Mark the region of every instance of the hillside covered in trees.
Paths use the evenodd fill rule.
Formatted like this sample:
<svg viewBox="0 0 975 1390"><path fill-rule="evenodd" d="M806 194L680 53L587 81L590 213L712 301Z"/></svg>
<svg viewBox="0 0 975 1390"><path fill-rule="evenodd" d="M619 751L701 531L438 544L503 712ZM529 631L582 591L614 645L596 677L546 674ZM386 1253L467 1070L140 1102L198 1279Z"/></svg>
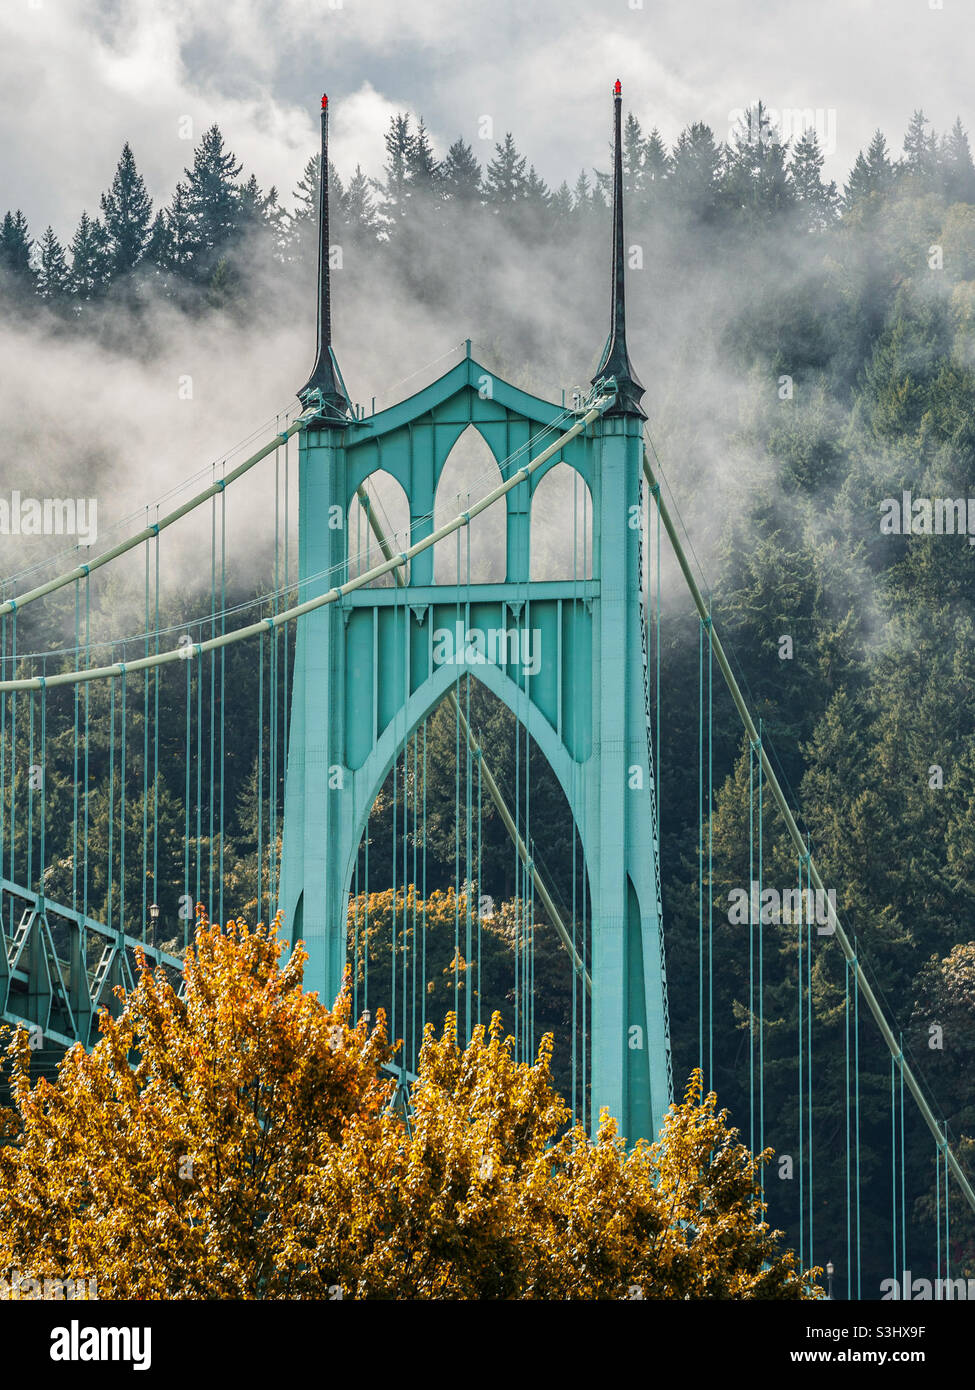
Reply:
<svg viewBox="0 0 975 1390"><path fill-rule="evenodd" d="M630 352L644 383L650 431L706 576L714 611L843 918L943 1111L963 1155L975 1152L975 928L975 552L965 535L884 532L886 499L968 498L975 469L975 166L961 121L939 135L917 111L898 152L878 130L840 187L827 181L815 132L786 146L759 105L740 134L724 143L702 122L687 127L672 150L629 115L624 135ZM484 163L462 138L439 160L424 126L404 114L391 124L382 176L335 170L331 177L338 352L348 377L358 339L448 323L482 333L505 376L534 390L591 374L605 329L608 240L607 176L595 170L550 190L507 134ZM148 361L163 335L191 337L210 320L239 329L299 305L306 324L315 261L318 165L312 157L288 205L247 177L217 127L206 132L167 206L154 205L128 145L98 209L83 213L68 244L12 209L0 227L0 281L6 332L30 332L41 345L72 341ZM661 855L671 1014L678 1088L699 1060L702 808L699 795L699 628L676 581L665 591L661 633ZM714 812L709 824L713 1015L719 1040L707 1080L747 1137L749 1097L748 934L728 921L728 893L748 882L748 758L734 710L716 692L713 717ZM861 1174L863 1239L877 1251L862 1272L866 1298L890 1271L890 1058L861 1018ZM223 767L230 816L219 850L228 910L255 917L258 838L273 823L253 722L229 727ZM816 1089L812 1095L818 1183L840 1191L845 1183L843 964L825 953L814 955ZM795 1153L796 940L777 928L766 937L765 1143ZM446 809L428 835L426 894L445 893L453 882L454 724L443 708L430 720L429 801ZM181 722L176 702L162 713L159 883L181 893L186 854ZM567 905L585 896L555 780L536 754L531 820L548 875ZM500 904L491 1006L504 1007L518 886L505 833L487 809L481 888ZM51 897L70 895L71 750L48 780ZM935 1198L931 1143L907 1136L913 1193L907 1247L928 1253ZM517 785L512 721L480 693L474 694L477 728L500 779ZM91 794L92 911L102 910L108 840L106 795ZM39 605L20 622L21 652L62 646L71 624ZM770 1218L800 1248L796 1187L769 1177ZM239 647L226 660L231 697L256 709L259 670ZM975 1276L975 1227L953 1204L952 1270ZM372 843L374 875L403 799L390 783L377 804ZM556 967L536 1032L571 1021L571 990ZM815 1260L845 1256L846 1225L832 1215L817 1225ZM107 717L90 749L89 784L104 787L108 768ZM788 887L797 872L778 841L764 864L765 881ZM166 620L177 625L195 611L191 579L167 596ZM235 601L267 591L266 574L239 573ZM92 485L107 488L118 459L92 460ZM142 864L125 865L131 902L143 899ZM117 635L118 594L96 619ZM136 845L143 818L136 788L128 803ZM138 771L141 699L131 713ZM92 722L110 697L92 687ZM929 1047L931 1023L944 1028L944 1048Z"/></svg>

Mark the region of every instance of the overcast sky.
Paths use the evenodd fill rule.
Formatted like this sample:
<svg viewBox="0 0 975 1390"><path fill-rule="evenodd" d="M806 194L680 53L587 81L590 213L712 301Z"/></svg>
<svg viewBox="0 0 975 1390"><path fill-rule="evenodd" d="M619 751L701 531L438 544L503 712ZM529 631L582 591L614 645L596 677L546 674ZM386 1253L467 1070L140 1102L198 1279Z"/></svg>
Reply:
<svg viewBox="0 0 975 1390"><path fill-rule="evenodd" d="M318 97L326 89L333 103L333 159L343 173L361 162L368 174L379 175L389 114L403 109L424 115L439 152L462 133L484 163L493 155L493 140L479 138L479 121L489 115L497 140L508 130L548 182L573 181L581 167L607 167L611 82L622 78L625 103L648 129L657 124L669 145L688 122L704 118L725 139L732 112L759 97L775 110L805 108L820 112L821 138L832 147L827 171L839 181L878 124L898 150L912 109L921 105L940 131L958 116L975 125L972 108L975 11L972 0L909 0L821 0L770 4L766 0L410 0L3 0L0 9L0 207L23 207L37 236L49 220L62 237L70 234L83 206L94 212L127 138L155 198L167 200L203 128L218 121L231 147L265 187L276 184L286 202L316 139Z"/></svg>

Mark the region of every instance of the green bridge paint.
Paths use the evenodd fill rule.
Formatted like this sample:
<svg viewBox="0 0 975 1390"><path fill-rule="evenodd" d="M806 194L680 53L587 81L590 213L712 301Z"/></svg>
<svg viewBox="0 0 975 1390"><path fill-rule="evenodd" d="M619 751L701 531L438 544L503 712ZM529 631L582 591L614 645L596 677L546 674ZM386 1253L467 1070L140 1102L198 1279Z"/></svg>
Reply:
<svg viewBox="0 0 975 1390"><path fill-rule="evenodd" d="M614 92L615 143L611 330L594 383L615 389L614 401L589 427L495 505L506 509L506 567L503 583L434 584L432 548L414 557L404 589L362 588L305 616L298 628L287 769L280 898L292 940L303 939L310 953L305 982L330 1003L341 986L346 957L347 909L354 865L370 808L405 740L455 685L459 665L443 660L441 631L534 632L532 673L508 645L503 660L463 663L516 716L548 760L565 794L583 846L592 906L591 1095L594 1130L602 1107L608 1107L628 1140L655 1138L672 1095L659 881L659 839L647 724L640 555L641 539L643 391L626 354L620 88ZM329 525L330 517L347 518L358 487L380 467L399 481L409 502L411 545L432 533L436 485L452 447L473 425L500 465L520 449L524 463L541 453L563 408L528 394L491 374L470 355L417 394L375 415L354 417L332 347L329 287L327 103L323 97L319 256L318 356L312 375L298 396L320 415L299 437L299 597L313 598L347 575L349 527ZM575 469L590 489L593 508L592 579L529 583L531 501L542 479L560 460Z"/></svg>

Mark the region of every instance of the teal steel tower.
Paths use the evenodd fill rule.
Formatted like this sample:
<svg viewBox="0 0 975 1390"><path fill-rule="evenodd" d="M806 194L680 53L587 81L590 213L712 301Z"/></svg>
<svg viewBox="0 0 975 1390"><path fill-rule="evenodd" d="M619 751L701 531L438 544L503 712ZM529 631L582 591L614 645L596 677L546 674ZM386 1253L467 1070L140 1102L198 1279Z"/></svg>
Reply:
<svg viewBox="0 0 975 1390"><path fill-rule="evenodd" d="M486 442L507 481L520 478L493 506L505 510L505 575L499 583L436 584L431 547L414 556L402 588L361 587L304 615L298 625L287 767L280 904L291 940L302 939L310 953L305 982L330 1003L341 986L346 957L348 901L354 866L369 810L405 741L456 682L456 667L438 660L434 634L462 623L469 630L535 633L539 660L531 673L517 658L517 641L468 669L512 711L550 763L570 806L585 857L591 905L591 1091L593 1127L606 1106L629 1141L656 1135L673 1095L660 900L659 841L648 718L645 619L642 588L643 389L629 360L626 342L620 82L614 90L615 141L610 332L589 400L573 416L577 423L598 397L601 409L551 457L529 473L522 465L542 455L565 408L519 390L486 370L471 354L412 397L368 417L353 412L332 346L329 274L327 100L322 101L318 340L316 363L299 399L318 414L299 439L299 599L311 599L349 578L349 509L362 483L380 467L400 482L409 503L411 545L432 534L437 482L455 442L472 425ZM530 581L531 512L538 485L560 461L577 470L593 497L592 577L582 580Z"/></svg>

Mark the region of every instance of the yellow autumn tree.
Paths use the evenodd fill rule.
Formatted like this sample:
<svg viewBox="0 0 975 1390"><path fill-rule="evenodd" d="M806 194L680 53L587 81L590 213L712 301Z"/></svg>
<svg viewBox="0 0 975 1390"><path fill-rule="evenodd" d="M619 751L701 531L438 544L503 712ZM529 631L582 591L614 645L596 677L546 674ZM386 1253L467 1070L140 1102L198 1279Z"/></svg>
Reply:
<svg viewBox="0 0 975 1390"><path fill-rule="evenodd" d="M578 1126L564 1133L569 1114L550 1082L551 1036L543 1039L535 1065L515 1063L496 1014L489 1029L477 1028L466 1050L456 1045L452 1015L438 1040L428 1024L407 1133L401 1118L388 1114L353 1119L334 1161L318 1175L320 1201L335 1212L332 1223L316 1223L324 1239L315 1254L353 1296L362 1298L651 1299L794 1299L823 1297L811 1271L801 1272L763 1220L758 1174L772 1151L753 1158L695 1072L681 1105L671 1106L659 1141L628 1147L605 1112L595 1142Z"/></svg>
<svg viewBox="0 0 975 1390"><path fill-rule="evenodd" d="M13 1141L0 1148L0 1268L31 1278L95 1278L101 1298L224 1298L287 1297L320 1292L321 1280L297 1258L301 1209L293 1197L305 1173L339 1142L349 1118L376 1113L388 1094L379 1067L391 1056L381 1029L349 1028L350 997L343 993L329 1011L301 987L305 952L296 949L282 969L277 924L250 930L243 921L211 927L200 908L194 947L187 955L182 999L161 974L143 969L118 1018L101 1013L101 1038L89 1054L78 1044L63 1057L55 1085L42 1078L30 1086L28 1035L20 1029L9 1044L14 1112L5 1125Z"/></svg>
<svg viewBox="0 0 975 1390"><path fill-rule="evenodd" d="M351 1023L347 988L330 1010L301 988L305 952L296 948L282 967L278 922L252 930L238 921L221 930L200 917L181 998L163 976L144 969L116 1019L102 1013L102 1037L89 1054L78 1046L65 1056L55 1082L30 1080L28 1037L20 1030L8 1046L14 1108L0 1119L8 1142L0 1147L0 1268L38 1279L96 1279L100 1298L618 1299L631 1298L804 1298L822 1294L764 1223L758 1197L759 1160L752 1157L694 1076L681 1105L672 1107L659 1142L626 1147L606 1114L595 1142L575 1127L550 1078L551 1037L544 1038L534 1065L516 1062L497 1015L461 1049L449 1015L440 1036L427 1027L408 1114L390 1105L394 1086L380 1070L392 1055L380 1013L375 1029Z"/></svg>

